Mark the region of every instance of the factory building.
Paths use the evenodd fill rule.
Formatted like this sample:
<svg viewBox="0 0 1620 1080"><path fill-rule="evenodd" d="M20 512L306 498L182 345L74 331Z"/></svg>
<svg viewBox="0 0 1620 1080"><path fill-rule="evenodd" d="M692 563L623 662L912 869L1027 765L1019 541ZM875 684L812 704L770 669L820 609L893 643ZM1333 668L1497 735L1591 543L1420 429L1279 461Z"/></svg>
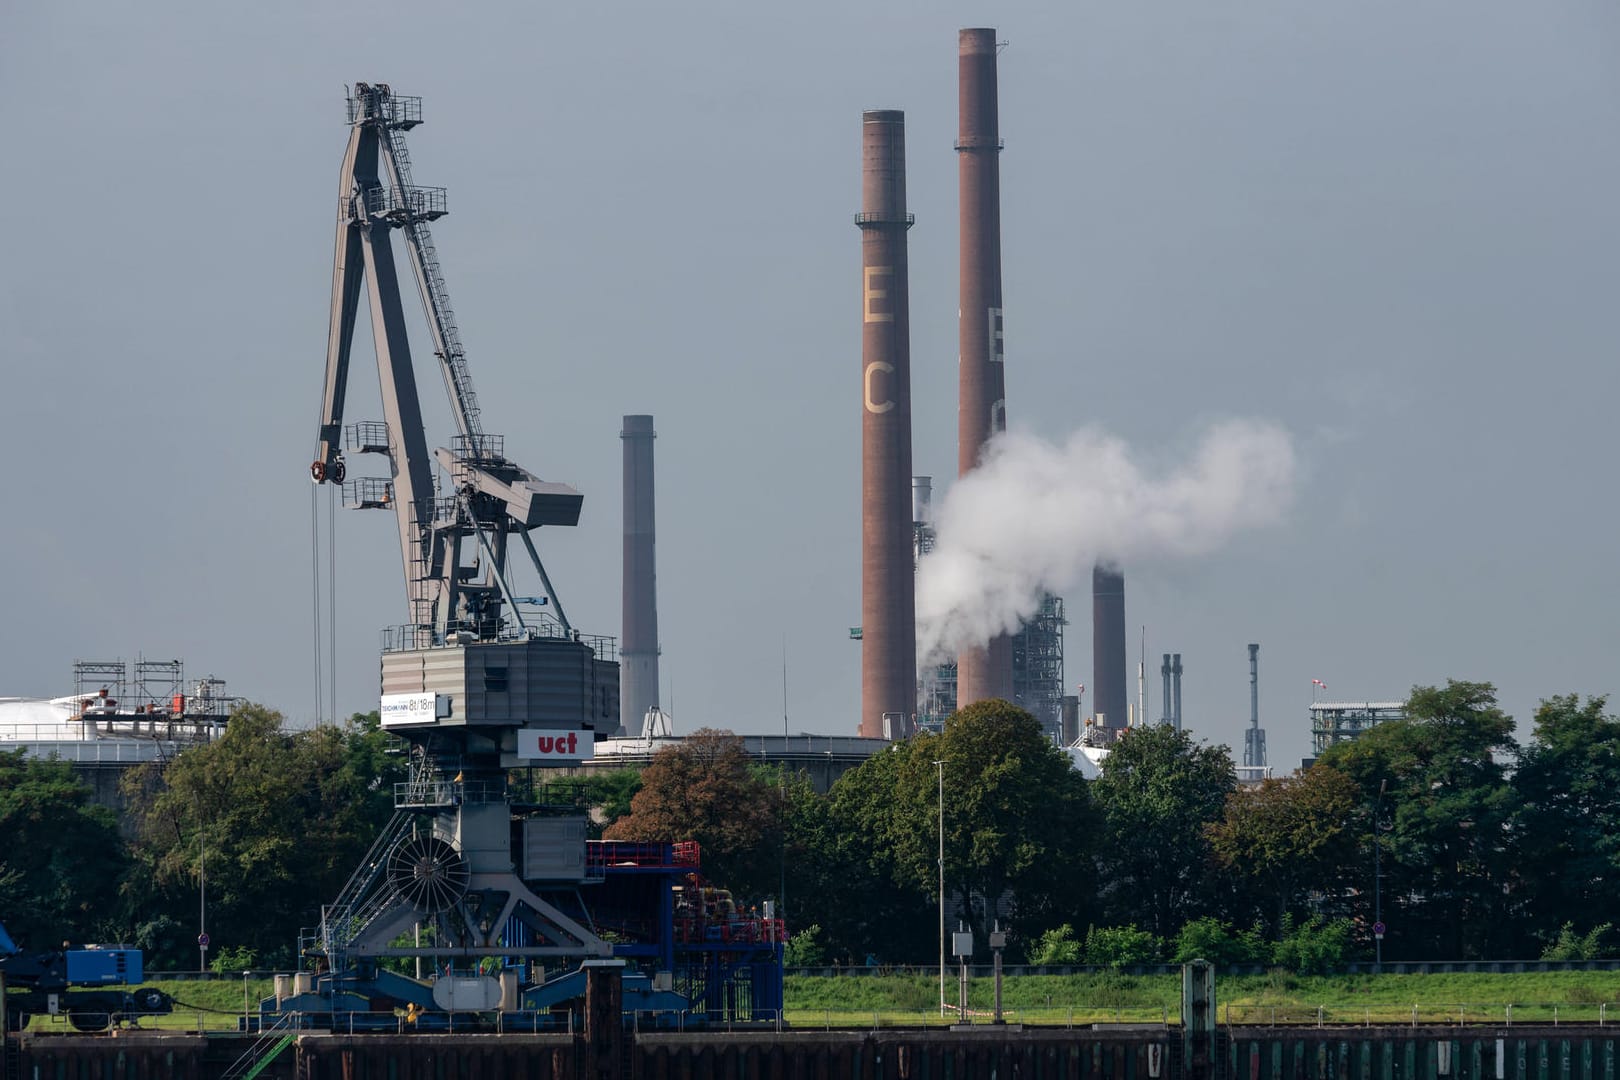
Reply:
<svg viewBox="0 0 1620 1080"><path fill-rule="evenodd" d="M1046 593L1037 612L1025 621L1020 631L1009 637L1012 668L1012 701L1036 716L1049 736L1061 739L1065 672L1063 627L1067 624L1063 598ZM958 663L949 662L919 668L917 696L919 726L936 730L958 707ZM931 513L931 476L913 477L913 566L934 547L936 536Z"/></svg>
<svg viewBox="0 0 1620 1080"><path fill-rule="evenodd" d="M1369 729L1382 723L1406 718L1406 703L1402 701L1368 702L1313 702L1310 708L1312 743L1312 756L1303 762L1303 767L1309 767L1330 746L1353 740Z"/></svg>

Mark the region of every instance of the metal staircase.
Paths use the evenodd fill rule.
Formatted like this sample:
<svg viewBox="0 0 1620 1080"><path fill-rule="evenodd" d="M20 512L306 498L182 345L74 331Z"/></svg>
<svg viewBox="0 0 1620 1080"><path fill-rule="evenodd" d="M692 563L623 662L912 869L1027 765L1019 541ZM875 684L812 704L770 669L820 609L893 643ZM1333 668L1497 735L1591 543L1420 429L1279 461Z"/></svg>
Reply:
<svg viewBox="0 0 1620 1080"><path fill-rule="evenodd" d="M417 260L419 283L426 291L425 299L432 315L436 354L440 359L447 383L457 404L458 422L466 436L481 434L478 404L445 281L427 220L414 215L403 227ZM396 127L384 127L384 139L399 186L409 189L412 185L410 156L402 130Z"/></svg>
<svg viewBox="0 0 1620 1080"><path fill-rule="evenodd" d="M280 1014L272 1024L262 1027L258 1039L222 1075L222 1080L253 1080L262 1072L296 1039L300 1014L294 1013Z"/></svg>
<svg viewBox="0 0 1620 1080"><path fill-rule="evenodd" d="M386 873L389 853L412 829L417 819L410 813L398 811L379 835L337 899L323 910L320 939L331 969L340 971L344 956L351 945L382 910L391 903L391 895L375 887Z"/></svg>

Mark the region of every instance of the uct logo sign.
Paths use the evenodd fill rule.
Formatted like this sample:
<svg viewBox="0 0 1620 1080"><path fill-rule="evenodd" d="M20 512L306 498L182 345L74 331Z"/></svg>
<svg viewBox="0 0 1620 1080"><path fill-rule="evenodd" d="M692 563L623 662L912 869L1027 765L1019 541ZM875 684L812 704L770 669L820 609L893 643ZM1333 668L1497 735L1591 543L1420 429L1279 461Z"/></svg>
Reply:
<svg viewBox="0 0 1620 1080"><path fill-rule="evenodd" d="M588 730L580 731L565 731L524 728L517 731L516 754L517 758L540 761L576 761L588 759L594 755L594 733Z"/></svg>

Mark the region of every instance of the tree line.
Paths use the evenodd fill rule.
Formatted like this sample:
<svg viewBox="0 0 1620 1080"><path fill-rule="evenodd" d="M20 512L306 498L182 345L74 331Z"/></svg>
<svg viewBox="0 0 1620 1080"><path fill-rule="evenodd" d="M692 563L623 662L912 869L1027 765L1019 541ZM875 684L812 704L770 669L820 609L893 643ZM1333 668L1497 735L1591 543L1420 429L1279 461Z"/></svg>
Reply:
<svg viewBox="0 0 1620 1080"><path fill-rule="evenodd" d="M732 733L704 729L658 754L647 768L563 780L543 769L512 776L525 801L574 805L591 814L593 834L619 840L698 840L709 879L730 888L743 906L775 900L790 924L792 958L807 963L932 963L939 957L941 842L947 922L970 924L981 947L994 924L1009 931L1008 961L1126 963L1191 957L1320 969L1374 953L1374 924L1382 919L1384 959L1578 959L1609 954L1607 913L1620 898L1620 724L1602 697L1556 696L1543 701L1522 747L1488 682L1413 688L1406 719L1384 723L1328 751L1308 771L1239 786L1229 749L1159 725L1130 730L1115 745L1096 780L1085 781L1027 712L1000 700L961 709L936 733L922 733L879 753L819 794L804 775L761 765ZM126 780L127 822L92 804L68 765L0 753L0 919L26 941L128 940L149 950L148 967L194 966L200 872L206 872L209 931L222 969L291 964L298 934L338 892L390 815L402 764L371 716L312 731L287 731L275 711L251 705L235 713L222 739L136 771Z"/></svg>

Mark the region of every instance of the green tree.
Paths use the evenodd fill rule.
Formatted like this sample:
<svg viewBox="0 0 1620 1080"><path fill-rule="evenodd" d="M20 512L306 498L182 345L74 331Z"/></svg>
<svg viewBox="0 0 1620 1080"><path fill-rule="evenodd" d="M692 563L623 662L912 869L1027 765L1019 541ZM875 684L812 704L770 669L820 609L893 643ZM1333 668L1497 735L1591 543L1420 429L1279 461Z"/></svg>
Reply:
<svg viewBox="0 0 1620 1080"><path fill-rule="evenodd" d="M776 894L780 870L781 801L777 790L754 772L742 739L729 731L699 728L677 745L661 749L641 774L641 788L632 797L630 814L619 818L604 834L607 839L638 841L696 841L701 847L704 875L733 891L743 901Z"/></svg>
<svg viewBox="0 0 1620 1080"><path fill-rule="evenodd" d="M334 899L393 811L393 782L403 779L401 764L386 752L386 737L377 729L375 714L353 717L347 724L294 732L284 730L280 713L251 703L236 709L218 741L186 750L166 764L157 761L125 780L139 834L137 849L141 872L130 876L129 903L148 917L135 936L165 963L183 964L193 955L184 941L194 925L201 872L206 871L208 927L218 949L249 950L273 964L290 962L298 929L315 922L321 903Z"/></svg>
<svg viewBox="0 0 1620 1080"><path fill-rule="evenodd" d="M1235 964L1263 964L1271 961L1273 949L1258 929L1237 930L1231 924L1212 916L1206 916L1186 922L1177 934L1171 956L1173 963L1184 963L1197 959L1205 959L1220 967Z"/></svg>
<svg viewBox="0 0 1620 1080"><path fill-rule="evenodd" d="M65 761L30 758L19 750L0 753L0 858L0 917L14 939L33 948L53 948L65 940L80 942L124 937L127 929L116 920L118 883L126 858L113 811L91 802L92 791Z"/></svg>
<svg viewBox="0 0 1620 1080"><path fill-rule="evenodd" d="M1284 923L1281 937L1273 950L1273 962L1278 966L1300 974L1320 975L1329 973L1343 964L1351 948L1353 924L1349 919L1324 919L1317 916L1296 925L1290 916Z"/></svg>
<svg viewBox="0 0 1620 1080"><path fill-rule="evenodd" d="M812 923L799 932L792 933L784 948L784 965L790 967L814 967L823 965L826 960L826 950L821 940L822 932L820 926Z"/></svg>
<svg viewBox="0 0 1620 1080"><path fill-rule="evenodd" d="M1163 960L1165 945L1163 939L1133 924L1113 927L1092 927L1088 930L1085 948L1085 959L1088 964L1109 966L1115 968L1132 965L1157 963Z"/></svg>
<svg viewBox="0 0 1620 1080"><path fill-rule="evenodd" d="M592 822L604 830L630 813L634 796L642 788L641 770L624 768L595 774L586 779L586 797L592 813Z"/></svg>
<svg viewBox="0 0 1620 1080"><path fill-rule="evenodd" d="M1570 695L1547 698L1537 710L1532 740L1522 753L1512 781L1518 804L1515 832L1522 902L1518 912L1534 936L1546 942L1560 938L1565 925L1588 925L1597 913L1611 912L1620 906L1620 720L1607 713L1607 698Z"/></svg>
<svg viewBox="0 0 1620 1080"><path fill-rule="evenodd" d="M1545 961L1584 961L1602 959L1609 950L1605 949L1603 942L1613 929L1613 923L1603 922L1584 935L1577 934L1571 923L1564 924L1554 941L1542 950L1540 958Z"/></svg>
<svg viewBox="0 0 1620 1080"><path fill-rule="evenodd" d="M1223 817L1206 828L1213 855L1261 920L1274 941L1281 937L1283 922L1291 914L1304 915L1308 890L1330 891L1358 851L1354 836L1346 827L1357 805L1357 787L1349 777L1333 769L1314 767L1295 777L1263 780L1262 784L1237 788L1227 796ZM1246 923L1250 917L1247 909L1241 913Z"/></svg>
<svg viewBox="0 0 1620 1080"><path fill-rule="evenodd" d="M1075 939L1072 925L1065 923L1042 933L1035 948L1030 951L1029 963L1042 966L1055 966L1076 965L1082 962L1083 943Z"/></svg>
<svg viewBox="0 0 1620 1080"><path fill-rule="evenodd" d="M928 828L916 799L917 783L900 777L913 771L910 742L896 744L878 753L837 779L804 837L809 851L803 865L818 878L807 893L820 906L813 917L824 928L830 956L857 962L872 952L886 958L923 959L937 950L937 920L921 916L930 909L935 889L920 894L910 872L902 869L895 851L910 839L902 835L907 824ZM805 898L807 889L789 887L789 908L794 911L794 894Z"/></svg>
<svg viewBox="0 0 1620 1080"><path fill-rule="evenodd" d="M1127 729L1103 762L1099 778L1092 783L1093 795L1102 814L1104 840L1100 858L1106 909L1119 919L1146 916L1150 930L1160 937L1171 937L1186 920L1208 912L1214 902L1209 840L1204 827L1222 818L1227 798L1236 787L1235 771L1227 747L1196 745L1189 734L1161 725Z"/></svg>
<svg viewBox="0 0 1620 1080"><path fill-rule="evenodd" d="M1517 943L1510 915L1512 863L1509 841L1516 800L1505 773L1516 752L1512 719L1499 709L1492 684L1452 680L1444 687L1414 687L1404 720L1381 723L1354 740L1330 747L1319 764L1345 773L1358 787L1359 820L1356 830L1363 838L1359 920L1364 928L1372 924L1373 836L1381 840L1383 917L1390 930L1383 944L1386 958L1488 958L1509 953Z"/></svg>
<svg viewBox="0 0 1620 1080"><path fill-rule="evenodd" d="M846 859L895 891L873 911L878 924L888 926L890 910L905 924L870 940L883 943L882 956L904 944L907 955L924 960L938 949L938 927L916 918L919 906L938 900L940 777L938 762L943 762L945 874L947 896L960 903L977 929L980 943L996 920L1028 942L1068 911L1084 905L1088 893L1091 808L1085 783L1029 713L1003 700L973 704L949 717L941 734L920 734L876 756L839 780L832 793L831 817Z"/></svg>

